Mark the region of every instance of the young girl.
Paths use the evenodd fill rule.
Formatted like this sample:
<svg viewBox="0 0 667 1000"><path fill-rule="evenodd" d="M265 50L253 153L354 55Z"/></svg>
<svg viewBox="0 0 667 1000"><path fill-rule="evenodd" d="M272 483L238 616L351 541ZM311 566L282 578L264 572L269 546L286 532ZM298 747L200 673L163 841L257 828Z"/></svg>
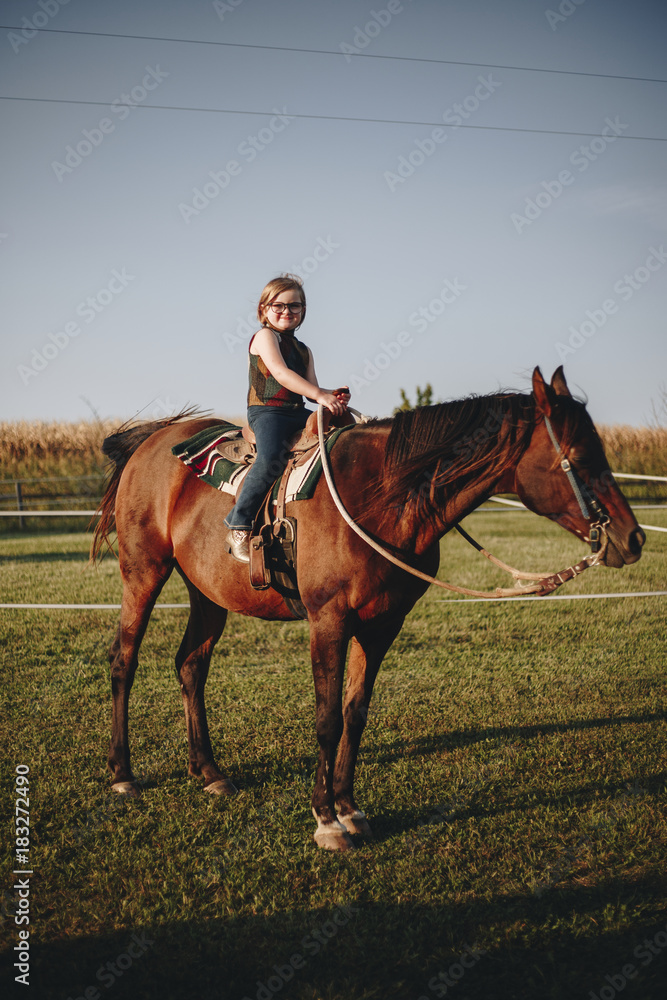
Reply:
<svg viewBox="0 0 667 1000"><path fill-rule="evenodd" d="M256 437L257 456L244 480L237 502L225 519L231 553L238 561L249 562L249 540L253 521L271 486L284 470L287 463L288 443L295 432L303 428L311 411L305 409L303 396L324 406L334 414L341 414L346 410L350 395L347 389L331 391L320 388L316 377L312 353L294 334L305 318L306 300L301 280L293 275L285 274L268 282L260 297L257 314L262 327L251 339L249 346L248 422Z"/></svg>

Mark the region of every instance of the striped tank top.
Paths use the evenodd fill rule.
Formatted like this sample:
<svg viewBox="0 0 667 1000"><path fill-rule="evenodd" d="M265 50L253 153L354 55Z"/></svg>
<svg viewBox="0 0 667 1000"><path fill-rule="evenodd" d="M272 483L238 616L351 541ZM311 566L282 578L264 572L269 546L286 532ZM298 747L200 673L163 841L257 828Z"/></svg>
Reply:
<svg viewBox="0 0 667 1000"><path fill-rule="evenodd" d="M300 408L304 406L303 396L284 387L274 378L260 356L248 352L249 377L248 406L261 405L291 408ZM287 367L302 377L306 377L309 361L309 352L307 347L290 332L277 333L281 353Z"/></svg>

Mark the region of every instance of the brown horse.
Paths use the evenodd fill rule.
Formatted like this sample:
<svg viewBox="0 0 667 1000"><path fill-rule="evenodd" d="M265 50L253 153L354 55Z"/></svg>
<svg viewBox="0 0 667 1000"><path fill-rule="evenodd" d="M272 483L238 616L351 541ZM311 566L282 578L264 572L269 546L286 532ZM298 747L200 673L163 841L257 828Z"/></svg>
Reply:
<svg viewBox="0 0 667 1000"><path fill-rule="evenodd" d="M421 408L351 428L342 434L331 455L336 486L348 511L378 541L422 571L435 575L439 562L439 538L492 494L514 491L532 511L547 516L588 542L591 523L559 461L567 456L588 499L597 498L597 511L604 511L606 539L600 561L615 568L639 559L644 536L611 474L599 437L583 404L572 398L560 368L548 386L535 368L532 394L494 394ZM204 689L214 645L222 633L228 611L270 620L289 621L295 617L275 590L252 590L246 565L236 562L227 551L223 519L233 500L201 482L171 452L171 447L219 420L172 418L124 430L105 441L105 451L116 465L103 499L93 547L94 559L116 525L123 590L120 625L110 651L113 715L108 765L116 792L139 794L131 768L128 735L128 703L140 646L155 600L175 567L188 587L192 611L175 661L187 723L190 775L203 776L206 791L225 795L237 790L214 761L204 705ZM319 755L312 803L318 846L341 850L353 846L349 833L370 836L370 827L355 801L353 787L356 760L377 671L408 613L429 585L389 563L348 528L335 508L322 476L313 497L287 507L298 520L298 584L309 619ZM344 699L343 682L348 645L350 650Z"/></svg>

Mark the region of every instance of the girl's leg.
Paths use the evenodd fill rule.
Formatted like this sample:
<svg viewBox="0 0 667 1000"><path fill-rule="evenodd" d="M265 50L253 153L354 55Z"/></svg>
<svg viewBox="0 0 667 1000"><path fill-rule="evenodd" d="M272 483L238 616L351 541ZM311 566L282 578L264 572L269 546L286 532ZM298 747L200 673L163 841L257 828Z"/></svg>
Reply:
<svg viewBox="0 0 667 1000"><path fill-rule="evenodd" d="M281 408L257 406L249 409L249 422L256 436L257 456L244 480L237 502L223 522L229 529L250 531L255 517L271 486L284 470L287 463L289 442L294 433L304 427L310 412L304 409L292 411Z"/></svg>

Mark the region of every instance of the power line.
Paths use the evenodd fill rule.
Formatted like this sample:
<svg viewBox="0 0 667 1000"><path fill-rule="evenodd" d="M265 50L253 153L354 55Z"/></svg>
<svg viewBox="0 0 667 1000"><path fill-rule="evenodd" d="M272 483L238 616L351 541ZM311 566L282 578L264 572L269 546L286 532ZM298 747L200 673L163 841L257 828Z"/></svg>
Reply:
<svg viewBox="0 0 667 1000"><path fill-rule="evenodd" d="M356 117L337 115L290 113L283 112L286 117L298 119L417 126L436 128L467 129L535 134L562 135L589 138L609 138L599 133L561 130L466 124L449 124L442 121L399 120ZM194 112L235 115L246 115L271 117L278 113L276 109L266 111L193 107L189 106L173 106L138 104L129 105L120 105L137 109ZM48 98L14 97L0 95L0 101L14 101L110 107L111 102ZM618 134L614 138L629 140L667 142L667 137L655 137L626 135Z"/></svg>
<svg viewBox="0 0 667 1000"><path fill-rule="evenodd" d="M196 39L185 39L156 36L148 36L49 28L40 30L46 33L135 40L143 40L174 43L287 52L340 56L344 55L353 58L359 58L461 66L475 68L540 73L642 82L667 83L667 79L643 78L633 76L552 69L501 64L481 63L467 61L379 54L362 52L347 52L323 49L215 41ZM0 25L0 29L5 30L22 31L21 27L16 26Z"/></svg>

